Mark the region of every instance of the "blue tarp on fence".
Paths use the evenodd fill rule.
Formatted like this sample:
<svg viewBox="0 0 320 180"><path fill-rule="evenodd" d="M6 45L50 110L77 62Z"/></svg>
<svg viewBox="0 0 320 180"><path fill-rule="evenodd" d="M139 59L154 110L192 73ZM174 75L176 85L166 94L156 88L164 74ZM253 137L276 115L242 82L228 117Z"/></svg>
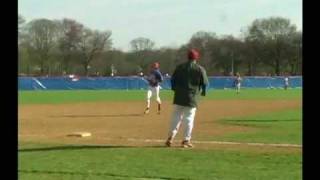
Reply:
<svg viewBox="0 0 320 180"><path fill-rule="evenodd" d="M80 89L145 89L148 87L146 82L143 78L139 77L93 77L95 78L87 77L81 77L78 79L74 79L67 77L19 77L18 82L18 90L57 90ZM243 77L242 86L244 88L282 88L284 85L284 77L264 77L258 76L252 77ZM230 77L209 77L209 89L215 89L234 88L234 78ZM289 83L292 88L302 87L302 76L289 76ZM164 82L162 82L161 87L164 89L170 89L171 85L170 82L170 78L165 78Z"/></svg>

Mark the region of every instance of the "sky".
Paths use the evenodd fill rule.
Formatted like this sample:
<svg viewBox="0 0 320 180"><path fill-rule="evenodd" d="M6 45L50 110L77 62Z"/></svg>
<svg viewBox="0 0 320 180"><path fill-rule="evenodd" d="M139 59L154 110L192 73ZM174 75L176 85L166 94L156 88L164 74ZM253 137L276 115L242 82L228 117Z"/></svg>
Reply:
<svg viewBox="0 0 320 180"><path fill-rule="evenodd" d="M113 47L125 51L130 50L130 41L136 38L141 37L148 38L155 42L156 48L163 47L178 47L188 42L193 34L199 31L215 32L218 36L231 34L237 37L241 36L241 31L251 24L255 19L266 18L277 16L283 17L288 19L297 26L298 30L302 30L302 0L18 0L18 13L24 17L27 22L37 18L58 19L69 18L74 19L92 29L102 30L100 31L108 30L112 31L112 37Z"/></svg>

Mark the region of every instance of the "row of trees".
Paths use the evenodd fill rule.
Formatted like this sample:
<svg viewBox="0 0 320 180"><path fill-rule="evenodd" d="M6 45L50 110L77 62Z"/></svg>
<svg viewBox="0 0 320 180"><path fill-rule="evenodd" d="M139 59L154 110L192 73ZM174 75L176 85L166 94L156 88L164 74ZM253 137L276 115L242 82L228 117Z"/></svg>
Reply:
<svg viewBox="0 0 320 180"><path fill-rule="evenodd" d="M120 75L135 75L140 72L147 73L152 62L156 61L160 62L162 72L171 74L176 65L186 60L186 52L188 48L197 48L201 54L201 59L199 63L206 67L208 75L229 75L236 72L247 75L265 75L269 74L278 75L287 74L296 75L301 74L302 58L302 32L297 30L296 26L290 23L288 19L277 17L273 17L265 19L257 19L243 32L241 37L235 37L231 35L219 36L212 32L199 31L193 34L188 43L182 45L178 48L171 48L167 47L155 48L155 42L147 38L139 37L130 41L131 51L125 52L112 47L111 30L102 31L90 29L79 22L71 19L54 20L44 19L37 19L27 22L23 17L19 15L18 23L19 33L18 43L19 51L19 73L29 75L47 75L52 76L68 74L89 75L110 75L111 71Z"/></svg>

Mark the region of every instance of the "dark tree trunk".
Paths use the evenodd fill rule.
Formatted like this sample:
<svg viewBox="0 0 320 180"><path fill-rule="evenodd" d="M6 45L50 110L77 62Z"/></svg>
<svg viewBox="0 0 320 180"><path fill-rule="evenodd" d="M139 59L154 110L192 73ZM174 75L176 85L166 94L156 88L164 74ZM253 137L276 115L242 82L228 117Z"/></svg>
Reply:
<svg viewBox="0 0 320 180"><path fill-rule="evenodd" d="M290 64L291 70L290 71L291 75L295 75L296 73L296 65L295 67L296 63L294 62Z"/></svg>
<svg viewBox="0 0 320 180"><path fill-rule="evenodd" d="M69 71L69 66L70 56L68 55L66 56L64 56L63 59L63 69L68 75Z"/></svg>
<svg viewBox="0 0 320 180"><path fill-rule="evenodd" d="M84 65L85 76L88 76L89 74L89 62L91 61L87 60L86 60L83 65Z"/></svg>
<svg viewBox="0 0 320 180"><path fill-rule="evenodd" d="M28 75L30 75L30 67L29 63L27 64L26 73Z"/></svg>
<svg viewBox="0 0 320 180"><path fill-rule="evenodd" d="M277 76L280 76L281 71L280 70L280 60L277 58L275 62L275 72Z"/></svg>
<svg viewBox="0 0 320 180"><path fill-rule="evenodd" d="M88 69L88 65L86 63L84 67L85 75L86 76L88 76L88 71L89 73Z"/></svg>
<svg viewBox="0 0 320 180"><path fill-rule="evenodd" d="M251 76L252 76L253 70L252 71L253 66L252 68L252 63L250 61L248 64L248 75Z"/></svg>
<svg viewBox="0 0 320 180"><path fill-rule="evenodd" d="M42 58L40 66L40 74L43 75L44 75L44 60Z"/></svg>

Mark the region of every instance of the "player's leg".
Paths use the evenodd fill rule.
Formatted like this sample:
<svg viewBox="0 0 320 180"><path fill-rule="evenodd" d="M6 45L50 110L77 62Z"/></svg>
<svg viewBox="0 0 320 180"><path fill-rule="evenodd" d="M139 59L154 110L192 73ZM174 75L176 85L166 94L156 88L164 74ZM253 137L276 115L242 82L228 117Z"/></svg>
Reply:
<svg viewBox="0 0 320 180"><path fill-rule="evenodd" d="M166 144L167 146L171 146L172 142L178 131L181 123L181 120L183 116L183 106L175 105L174 104L174 109L172 114L171 123L169 127L168 140L167 138Z"/></svg>
<svg viewBox="0 0 320 180"><path fill-rule="evenodd" d="M146 114L148 114L150 109L150 102L152 95L152 90L150 86L147 91L147 106L144 112Z"/></svg>
<svg viewBox="0 0 320 180"><path fill-rule="evenodd" d="M184 116L182 121L184 124L185 129L184 130L184 139L182 143L182 146L185 147L193 147L193 145L191 143L191 139L192 131L194 123L194 120L196 112L196 107L184 107Z"/></svg>
<svg viewBox="0 0 320 180"><path fill-rule="evenodd" d="M160 91L160 86L156 86L158 87L155 87L155 90L156 100L158 104L158 114L160 114L161 108L161 100L159 95Z"/></svg>
<svg viewBox="0 0 320 180"><path fill-rule="evenodd" d="M240 89L241 85L239 82L237 85L237 93L240 93Z"/></svg>

